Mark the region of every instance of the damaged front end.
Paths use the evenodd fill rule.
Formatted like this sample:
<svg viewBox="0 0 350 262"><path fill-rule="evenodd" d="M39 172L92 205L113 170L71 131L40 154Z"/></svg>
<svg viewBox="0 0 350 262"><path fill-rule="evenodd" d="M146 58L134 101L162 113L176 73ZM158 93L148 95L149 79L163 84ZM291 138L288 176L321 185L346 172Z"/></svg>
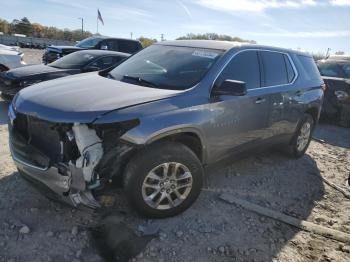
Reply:
<svg viewBox="0 0 350 262"><path fill-rule="evenodd" d="M93 125L95 124L66 123L53 123L20 113L11 115L11 108L9 125L11 153L21 174L40 188L45 190L49 195L74 206L83 205L95 208L101 206L94 196L95 192L104 188L107 183L111 181L113 177L119 176L126 160L136 147L119 139L125 132L139 124L138 119L119 123Z"/></svg>

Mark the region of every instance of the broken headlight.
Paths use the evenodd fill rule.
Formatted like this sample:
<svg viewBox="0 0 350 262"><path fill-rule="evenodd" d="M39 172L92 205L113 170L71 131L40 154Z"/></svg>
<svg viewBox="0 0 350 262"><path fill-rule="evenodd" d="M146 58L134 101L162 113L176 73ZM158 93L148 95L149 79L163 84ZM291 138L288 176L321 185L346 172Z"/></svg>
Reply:
<svg viewBox="0 0 350 262"><path fill-rule="evenodd" d="M347 99L349 98L349 94L347 92L343 91L335 91L334 93L338 100L342 101Z"/></svg>

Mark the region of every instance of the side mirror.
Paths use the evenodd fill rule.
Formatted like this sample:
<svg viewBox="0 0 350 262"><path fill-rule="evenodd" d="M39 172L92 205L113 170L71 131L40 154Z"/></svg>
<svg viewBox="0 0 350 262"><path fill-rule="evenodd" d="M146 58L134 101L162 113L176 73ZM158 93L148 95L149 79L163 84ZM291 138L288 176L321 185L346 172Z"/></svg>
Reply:
<svg viewBox="0 0 350 262"><path fill-rule="evenodd" d="M241 81L233 80L226 80L219 86L215 86L212 92L212 95L215 96L227 95L228 96L243 96L247 94L246 83Z"/></svg>
<svg viewBox="0 0 350 262"><path fill-rule="evenodd" d="M95 66L90 66L88 67L87 67L82 71L87 72L91 72L98 71L101 69L99 67Z"/></svg>
<svg viewBox="0 0 350 262"><path fill-rule="evenodd" d="M108 46L106 45L101 45L100 49L103 50L108 50Z"/></svg>

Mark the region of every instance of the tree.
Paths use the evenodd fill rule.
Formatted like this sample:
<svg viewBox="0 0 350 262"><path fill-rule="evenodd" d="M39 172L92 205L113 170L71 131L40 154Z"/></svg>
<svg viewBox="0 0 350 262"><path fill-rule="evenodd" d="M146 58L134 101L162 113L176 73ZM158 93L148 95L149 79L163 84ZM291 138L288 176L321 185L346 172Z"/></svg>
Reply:
<svg viewBox="0 0 350 262"><path fill-rule="evenodd" d="M149 46L157 42L157 40L155 39L147 38L142 36L137 39L137 40L141 42L141 43L144 48Z"/></svg>
<svg viewBox="0 0 350 262"><path fill-rule="evenodd" d="M179 40L193 40L191 39L198 40L213 40L228 41L243 42L256 43L256 41L252 40L245 40L238 37L234 37L227 35L220 35L216 33L213 33L197 34L190 33L186 35L178 38L176 39Z"/></svg>
<svg viewBox="0 0 350 262"><path fill-rule="evenodd" d="M31 35L32 33L32 26L28 18L24 17L20 20L16 19L15 18L11 24L12 30L12 31L18 34Z"/></svg>
<svg viewBox="0 0 350 262"><path fill-rule="evenodd" d="M59 29L55 27L49 26L45 26L38 23L31 23L28 18L25 17L20 20L14 19L10 24L6 20L0 19L0 32L11 34L17 33L18 34L23 34L27 36L32 37L44 38L65 40L72 41L79 41L85 38L92 36L92 32L86 31L82 34L80 29L73 30L67 29Z"/></svg>
<svg viewBox="0 0 350 262"><path fill-rule="evenodd" d="M9 28L10 30L9 26L10 27L8 22L6 20L0 19L0 32L7 33L9 33Z"/></svg>
<svg viewBox="0 0 350 262"><path fill-rule="evenodd" d="M346 53L343 51L339 51L335 52L335 55L344 55Z"/></svg>

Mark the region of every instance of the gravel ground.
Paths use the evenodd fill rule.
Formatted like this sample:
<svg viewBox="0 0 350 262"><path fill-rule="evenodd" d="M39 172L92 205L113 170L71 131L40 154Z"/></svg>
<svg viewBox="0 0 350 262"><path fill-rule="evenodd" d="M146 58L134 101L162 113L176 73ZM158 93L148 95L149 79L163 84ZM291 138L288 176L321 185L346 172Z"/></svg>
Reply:
<svg viewBox="0 0 350 262"><path fill-rule="evenodd" d="M28 64L38 64L42 63L42 56L45 50L37 49L21 48L21 50L24 54L24 61Z"/></svg>
<svg viewBox="0 0 350 262"><path fill-rule="evenodd" d="M235 196L289 215L350 234L350 202L340 193L322 182L316 175L320 175L343 188L350 169L350 129L323 124L318 126L315 137L322 139L324 143L313 141L306 155L298 160L290 159L279 153L269 152L240 159L233 159L207 168L205 188L194 205L184 213L173 218L158 220L149 220L138 217L126 203L122 190L116 189L102 197L105 203L113 204L112 208L104 208L96 212L86 209L77 210L49 200L34 189L19 176L11 159L8 147L8 135L6 122L7 104L0 100L0 261L108 261L114 251L119 257L137 257L130 259L136 261L350 261L350 246L315 234L305 232L270 218L262 216L221 200L219 192L212 192L218 189L232 190ZM101 231L108 239L101 239ZM108 228L103 228L103 222L107 222ZM150 236L140 236L142 232ZM115 247L112 251L107 246Z"/></svg>

